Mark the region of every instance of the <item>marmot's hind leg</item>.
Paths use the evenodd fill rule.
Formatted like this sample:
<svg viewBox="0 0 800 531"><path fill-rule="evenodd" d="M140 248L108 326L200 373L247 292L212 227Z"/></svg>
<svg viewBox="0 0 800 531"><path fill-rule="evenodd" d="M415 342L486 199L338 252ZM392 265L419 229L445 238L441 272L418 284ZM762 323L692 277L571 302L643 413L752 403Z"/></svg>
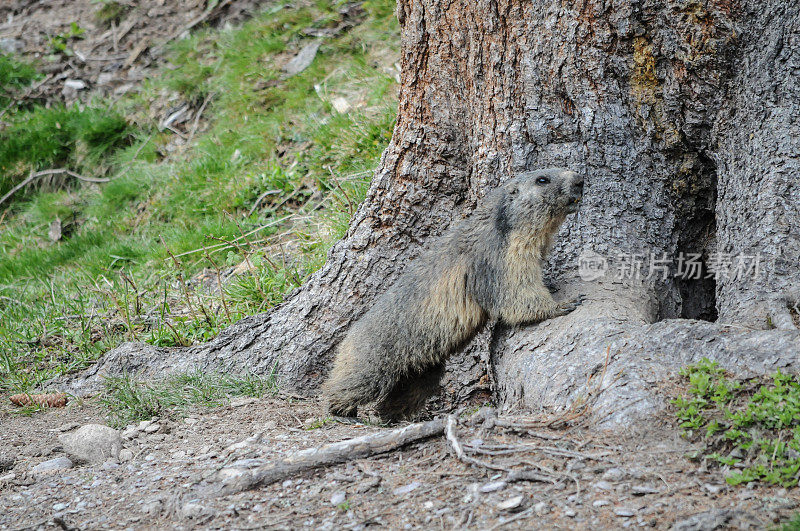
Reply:
<svg viewBox="0 0 800 531"><path fill-rule="evenodd" d="M420 372L413 373L399 380L386 397L377 404L376 409L381 418L388 421L395 421L409 418L421 410L427 400L439 390L441 379L444 373L445 365L442 363Z"/></svg>

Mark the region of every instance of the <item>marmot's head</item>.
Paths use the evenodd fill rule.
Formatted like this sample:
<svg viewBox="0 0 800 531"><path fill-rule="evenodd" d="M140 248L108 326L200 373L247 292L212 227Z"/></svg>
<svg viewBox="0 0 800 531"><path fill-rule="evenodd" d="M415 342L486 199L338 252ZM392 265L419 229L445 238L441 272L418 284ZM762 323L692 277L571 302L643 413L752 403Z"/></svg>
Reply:
<svg viewBox="0 0 800 531"><path fill-rule="evenodd" d="M583 178L573 171L563 168L550 168L521 173L501 186L505 193L504 208L504 215L510 227L521 227L533 223L536 227L551 221L559 225L566 215L577 211L583 190Z"/></svg>

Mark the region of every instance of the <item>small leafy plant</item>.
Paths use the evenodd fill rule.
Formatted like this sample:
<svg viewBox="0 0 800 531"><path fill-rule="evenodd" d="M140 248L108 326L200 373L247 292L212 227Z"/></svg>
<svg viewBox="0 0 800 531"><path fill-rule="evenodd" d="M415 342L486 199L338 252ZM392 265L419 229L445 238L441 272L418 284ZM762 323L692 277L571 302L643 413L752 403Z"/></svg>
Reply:
<svg viewBox="0 0 800 531"><path fill-rule="evenodd" d="M797 375L785 374L779 371L772 376L739 381L730 379L717 363L704 358L698 364L685 367L680 373L688 382L688 394L676 398L673 403L677 408L677 417L684 436L692 440L703 440L706 448L695 457L703 457L728 469L726 481L732 485L758 481L789 487L797 485L800 478L800 379Z"/></svg>
<svg viewBox="0 0 800 531"><path fill-rule="evenodd" d="M50 40L50 44L54 52L72 56L72 53L67 46L70 41L74 39L82 39L86 29L80 27L76 22L72 22L69 28L66 32L53 36Z"/></svg>

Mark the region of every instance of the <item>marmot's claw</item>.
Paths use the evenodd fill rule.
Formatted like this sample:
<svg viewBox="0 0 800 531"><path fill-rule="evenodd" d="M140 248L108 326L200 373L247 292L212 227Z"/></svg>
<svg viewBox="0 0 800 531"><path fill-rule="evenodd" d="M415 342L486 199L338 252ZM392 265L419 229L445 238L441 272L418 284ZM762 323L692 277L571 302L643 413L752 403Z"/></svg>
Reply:
<svg viewBox="0 0 800 531"><path fill-rule="evenodd" d="M584 302L585 296L581 294L569 301L566 301L560 304L561 315L565 315L572 312L576 309Z"/></svg>

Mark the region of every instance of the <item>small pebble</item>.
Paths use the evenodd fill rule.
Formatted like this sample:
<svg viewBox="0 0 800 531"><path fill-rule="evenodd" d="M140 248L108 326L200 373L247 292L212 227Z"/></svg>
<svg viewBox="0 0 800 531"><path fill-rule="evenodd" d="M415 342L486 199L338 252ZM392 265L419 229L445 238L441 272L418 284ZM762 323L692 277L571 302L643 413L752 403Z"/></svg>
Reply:
<svg viewBox="0 0 800 531"><path fill-rule="evenodd" d="M610 482L606 481L598 481L593 485L595 490L613 490L613 486Z"/></svg>
<svg viewBox="0 0 800 531"><path fill-rule="evenodd" d="M520 495L505 500L498 503L497 506L498 510L511 510L519 507L522 503L524 499L524 496Z"/></svg>
<svg viewBox="0 0 800 531"><path fill-rule="evenodd" d="M479 490L483 493L488 493L497 491L501 490L505 488L507 484L505 481L495 481L482 485Z"/></svg>
<svg viewBox="0 0 800 531"><path fill-rule="evenodd" d="M35 473L41 473L69 469L73 467L73 463L68 457L60 457L51 459L38 464L31 469Z"/></svg>
<svg viewBox="0 0 800 531"><path fill-rule="evenodd" d="M610 502L607 500L599 499L601 500L597 500L592 503L593 507L600 507L610 505Z"/></svg>
<svg viewBox="0 0 800 531"><path fill-rule="evenodd" d="M610 481L619 481L625 478L626 474L622 469L614 467L609 469L602 475L602 479Z"/></svg>
<svg viewBox="0 0 800 531"><path fill-rule="evenodd" d="M626 517L624 518L632 517L636 514L633 510L626 508L619 508L615 510L615 515L621 517Z"/></svg>
<svg viewBox="0 0 800 531"><path fill-rule="evenodd" d="M422 485L418 482L413 482L409 484L392 490L394 495L401 495L409 493Z"/></svg>
<svg viewBox="0 0 800 531"><path fill-rule="evenodd" d="M343 491L337 491L331 496L330 501L331 505L337 506L345 502L346 497L346 493Z"/></svg>

